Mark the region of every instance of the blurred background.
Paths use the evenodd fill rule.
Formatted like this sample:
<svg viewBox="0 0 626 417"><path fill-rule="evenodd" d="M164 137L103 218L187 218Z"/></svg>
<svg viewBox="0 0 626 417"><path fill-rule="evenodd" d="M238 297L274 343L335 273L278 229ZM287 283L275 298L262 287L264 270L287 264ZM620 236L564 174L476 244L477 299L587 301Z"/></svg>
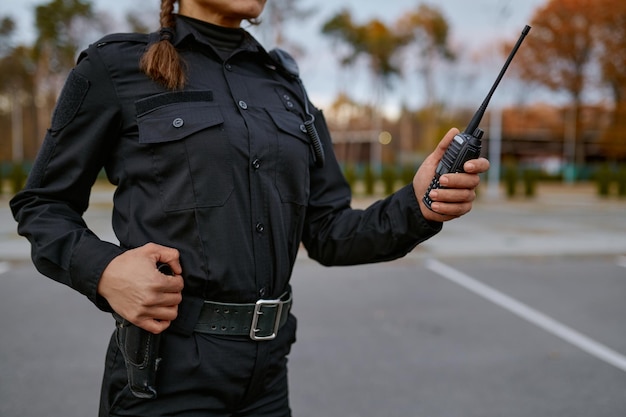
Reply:
<svg viewBox="0 0 626 417"><path fill-rule="evenodd" d="M533 27L495 94L481 125L486 132L482 153L493 162L482 193L497 198L534 198L538 184L592 186L598 195L626 197L626 143L623 132L626 128L626 2L618 0L483 0L479 1L449 0L430 2L397 0L373 1L269 0L259 25L246 27L269 49L279 45L297 57L303 79L315 104L326 112L338 158L357 195L387 194L411 180L416 168L450 127L464 128L484 98L525 24ZM0 0L0 175L5 194L20 190L45 134L59 92L80 51L106 33L125 31L149 32L157 29L159 1L86 0L14 1Z"/></svg>

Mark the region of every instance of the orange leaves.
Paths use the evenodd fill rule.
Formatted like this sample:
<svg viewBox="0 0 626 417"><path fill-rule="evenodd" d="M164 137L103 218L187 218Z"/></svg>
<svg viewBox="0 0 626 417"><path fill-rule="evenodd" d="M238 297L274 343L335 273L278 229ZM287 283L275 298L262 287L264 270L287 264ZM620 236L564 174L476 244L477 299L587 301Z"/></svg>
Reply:
<svg viewBox="0 0 626 417"><path fill-rule="evenodd" d="M603 82L609 85L620 84L623 91L626 81L626 3L622 0L551 0L535 12L531 24L533 30L518 58L518 65L522 70L522 78L544 85L552 90L565 90L575 99L579 99L586 86ZM602 76L601 80L593 79L592 68L597 63L600 67Z"/></svg>

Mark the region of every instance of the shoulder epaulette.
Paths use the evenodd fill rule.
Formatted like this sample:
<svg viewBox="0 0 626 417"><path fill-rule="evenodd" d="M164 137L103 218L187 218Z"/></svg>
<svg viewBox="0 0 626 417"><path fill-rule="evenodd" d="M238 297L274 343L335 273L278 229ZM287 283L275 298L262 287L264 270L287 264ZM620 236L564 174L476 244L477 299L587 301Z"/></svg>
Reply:
<svg viewBox="0 0 626 417"><path fill-rule="evenodd" d="M97 47L101 47L107 44L113 43L126 42L141 43L148 44L150 39L150 34L136 33L117 33L111 34L105 36L93 44Z"/></svg>
<svg viewBox="0 0 626 417"><path fill-rule="evenodd" d="M81 52L77 58L77 62L79 62L87 55L89 50L93 48L101 48L107 45L115 43L129 42L133 43L142 44L148 44L150 40L150 34L132 33L116 33L114 34L110 34L103 37L97 41L93 43L86 49Z"/></svg>

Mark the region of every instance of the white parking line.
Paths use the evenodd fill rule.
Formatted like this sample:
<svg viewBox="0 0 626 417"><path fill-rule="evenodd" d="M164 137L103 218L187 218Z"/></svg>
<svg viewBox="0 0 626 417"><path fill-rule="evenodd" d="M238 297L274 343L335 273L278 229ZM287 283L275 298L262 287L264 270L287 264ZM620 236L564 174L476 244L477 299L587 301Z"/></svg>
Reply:
<svg viewBox="0 0 626 417"><path fill-rule="evenodd" d="M4 274L4 273L9 271L10 269L10 264L7 262L0 262L0 275Z"/></svg>
<svg viewBox="0 0 626 417"><path fill-rule="evenodd" d="M426 267L432 271L488 300L527 321L541 328L605 362L621 370L626 372L626 357L546 315L512 298L445 264L434 259L426 260Z"/></svg>

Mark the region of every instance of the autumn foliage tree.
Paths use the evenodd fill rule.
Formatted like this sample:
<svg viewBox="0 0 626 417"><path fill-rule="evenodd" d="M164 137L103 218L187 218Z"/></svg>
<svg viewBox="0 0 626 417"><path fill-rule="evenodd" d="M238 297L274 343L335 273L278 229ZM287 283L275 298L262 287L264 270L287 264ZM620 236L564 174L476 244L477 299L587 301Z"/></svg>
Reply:
<svg viewBox="0 0 626 417"><path fill-rule="evenodd" d="M598 11L598 24L595 31L598 53L598 61L600 65L603 82L608 86L612 94L614 105L614 110L611 123L601 137L601 144L607 154L614 159L626 160L626 142L625 138L626 132L626 3L622 0L596 0Z"/></svg>
<svg viewBox="0 0 626 417"><path fill-rule="evenodd" d="M573 125L570 130L574 132L573 162L581 166L585 161L584 133L580 115L585 89L592 87L606 86L612 92L614 108L613 122L603 135L602 143L612 156L623 159L626 155L622 139L626 126L626 4L623 0L549 0L544 6L536 10L531 22L532 30L516 58L516 65L520 70L521 78L530 82L536 83L556 92L566 92L571 100L571 110ZM507 45L503 50L509 51L511 45Z"/></svg>
<svg viewBox="0 0 626 417"><path fill-rule="evenodd" d="M596 8L596 0L550 0L546 5L536 10L531 22L532 31L516 58L516 65L520 71L522 79L540 84L554 91L565 91L571 98L575 135L574 152L575 163L583 164L585 159L580 126L580 111L582 103L582 95L588 81L587 75L593 55L594 44L593 31L595 23L592 11Z"/></svg>

